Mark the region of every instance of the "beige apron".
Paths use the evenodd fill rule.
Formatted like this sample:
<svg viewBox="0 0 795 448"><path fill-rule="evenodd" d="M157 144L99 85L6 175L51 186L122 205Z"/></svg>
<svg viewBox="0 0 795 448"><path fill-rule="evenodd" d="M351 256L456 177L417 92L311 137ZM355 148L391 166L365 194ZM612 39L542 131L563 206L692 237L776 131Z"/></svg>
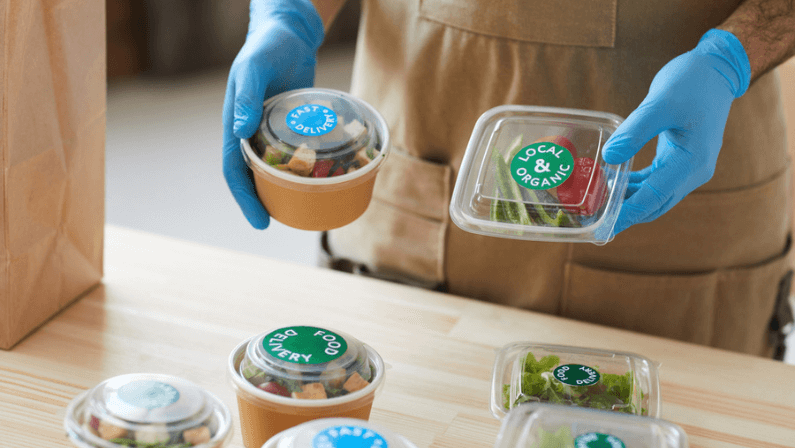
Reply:
<svg viewBox="0 0 795 448"><path fill-rule="evenodd" d="M655 74L670 59L693 48L702 34L728 17L740 1L600 0L364 0L351 92L374 105L384 115L392 131L394 152L378 177L373 201L365 214L353 224L324 234L324 246L336 262L379 277L393 278L470 297L691 342L770 357L782 338L770 336L769 327L790 264L788 239L791 211L789 166L777 75L773 72L758 79L732 107L714 177L655 222L633 226L607 245L529 242L474 235L460 230L449 220L448 207L454 181L475 122L487 109L503 104L546 105L611 112L625 117L642 101ZM655 139L635 157L635 170L650 164L654 155Z"/></svg>

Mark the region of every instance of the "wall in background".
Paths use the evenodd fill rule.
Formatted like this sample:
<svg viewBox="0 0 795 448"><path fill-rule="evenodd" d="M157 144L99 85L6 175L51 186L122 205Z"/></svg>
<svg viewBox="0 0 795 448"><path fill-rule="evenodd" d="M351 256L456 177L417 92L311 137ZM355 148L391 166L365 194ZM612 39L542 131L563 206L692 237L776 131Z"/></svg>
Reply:
<svg viewBox="0 0 795 448"><path fill-rule="evenodd" d="M131 0L106 0L107 58L108 79L134 76L140 73L142 69L145 43L145 31L142 25L144 18L142 2Z"/></svg>
<svg viewBox="0 0 795 448"><path fill-rule="evenodd" d="M141 75L162 76L186 74L216 67L230 65L245 40L248 23L249 0L106 0L108 39L108 79ZM355 39L358 27L360 0L348 0L326 37L324 45L330 45Z"/></svg>

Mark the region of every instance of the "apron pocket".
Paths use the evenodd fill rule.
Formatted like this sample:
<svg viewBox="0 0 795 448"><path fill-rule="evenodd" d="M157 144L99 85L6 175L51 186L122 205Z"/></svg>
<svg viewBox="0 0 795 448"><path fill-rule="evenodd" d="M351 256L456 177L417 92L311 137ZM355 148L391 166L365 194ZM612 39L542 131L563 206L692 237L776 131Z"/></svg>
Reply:
<svg viewBox="0 0 795 448"><path fill-rule="evenodd" d="M717 272L689 275L656 275L599 269L572 263L566 267L566 277L561 306L561 315L567 317L644 333L703 344L710 344L713 325L715 297L718 288L718 276Z"/></svg>
<svg viewBox="0 0 795 448"><path fill-rule="evenodd" d="M579 320L616 327L648 334L762 356L772 356L778 336L771 335L770 324L776 317L777 298L791 265L789 246L784 253L757 265L690 274L655 274L601 269L574 263L567 264L565 284L561 302L561 315Z"/></svg>
<svg viewBox="0 0 795 448"><path fill-rule="evenodd" d="M715 320L719 324L714 327L711 345L720 348L771 357L774 351L781 349L786 334L781 332L791 321L792 315L789 306L789 284L787 280L792 267L790 244L789 243L786 252L772 260L750 267L723 270L721 274L718 293L716 297ZM774 320L782 323L781 328L770 328Z"/></svg>
<svg viewBox="0 0 795 448"><path fill-rule="evenodd" d="M614 47L615 40L617 0L562 0L554 1L478 0L420 0L419 11L420 17L459 29L490 36L529 42L566 45L597 47Z"/></svg>
<svg viewBox="0 0 795 448"><path fill-rule="evenodd" d="M621 233L610 243L604 246L578 245L573 248L572 261L588 266L602 266L619 271L650 272L707 272L739 266L749 266L764 262L785 249L787 238L791 231L792 195L790 188L791 169L788 162L786 167L770 179L753 186L722 191L692 192L665 214L654 221L633 226Z"/></svg>
<svg viewBox="0 0 795 448"><path fill-rule="evenodd" d="M360 271L371 276L426 287L436 287L444 281L443 264L444 241L448 223L449 192L452 173L449 166L425 161L398 150L394 150L377 176L372 200L368 208L361 217L349 225L330 231L324 236L325 250L337 264L342 259L361 266Z"/></svg>

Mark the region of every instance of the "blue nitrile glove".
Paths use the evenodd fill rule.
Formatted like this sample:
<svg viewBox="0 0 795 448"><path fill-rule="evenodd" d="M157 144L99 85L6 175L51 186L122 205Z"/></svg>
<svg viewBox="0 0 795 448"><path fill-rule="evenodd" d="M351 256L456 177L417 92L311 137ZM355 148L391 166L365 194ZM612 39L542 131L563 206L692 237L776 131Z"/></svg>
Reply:
<svg viewBox="0 0 795 448"><path fill-rule="evenodd" d="M223 112L223 172L232 194L251 225L258 229L265 229L270 223L269 215L259 200L254 187L252 173L245 163L241 152L239 139L250 138L259 127L265 99L287 90L313 86L317 50L325 36L321 19L310 0L251 0L249 28L245 42L232 65L228 80Z"/></svg>
<svg viewBox="0 0 795 448"><path fill-rule="evenodd" d="M608 164L620 164L632 157L649 141L659 134L655 159L650 166L630 174L629 187L614 230L614 235L635 224L652 221L669 210L693 190L710 180L714 172L730 107L734 99L744 94L750 83L751 71L748 57L740 41L728 31L713 29L704 34L695 49L672 60L659 71L653 80L648 94L640 105L618 128L605 145L603 157Z"/></svg>

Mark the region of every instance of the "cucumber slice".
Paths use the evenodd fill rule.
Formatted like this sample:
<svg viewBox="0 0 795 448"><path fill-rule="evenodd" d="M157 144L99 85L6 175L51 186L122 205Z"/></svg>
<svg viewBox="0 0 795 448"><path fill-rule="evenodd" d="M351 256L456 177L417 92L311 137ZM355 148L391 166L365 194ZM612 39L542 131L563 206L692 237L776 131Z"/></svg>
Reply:
<svg viewBox="0 0 795 448"><path fill-rule="evenodd" d="M495 149L491 153L495 169L495 178L497 185L498 191L502 193L505 199L504 206L509 222L525 225L531 225L532 221L524 205L520 203L522 197L519 185L512 180L510 173L510 169L500 153ZM521 145L521 135L512 144L512 148Z"/></svg>

